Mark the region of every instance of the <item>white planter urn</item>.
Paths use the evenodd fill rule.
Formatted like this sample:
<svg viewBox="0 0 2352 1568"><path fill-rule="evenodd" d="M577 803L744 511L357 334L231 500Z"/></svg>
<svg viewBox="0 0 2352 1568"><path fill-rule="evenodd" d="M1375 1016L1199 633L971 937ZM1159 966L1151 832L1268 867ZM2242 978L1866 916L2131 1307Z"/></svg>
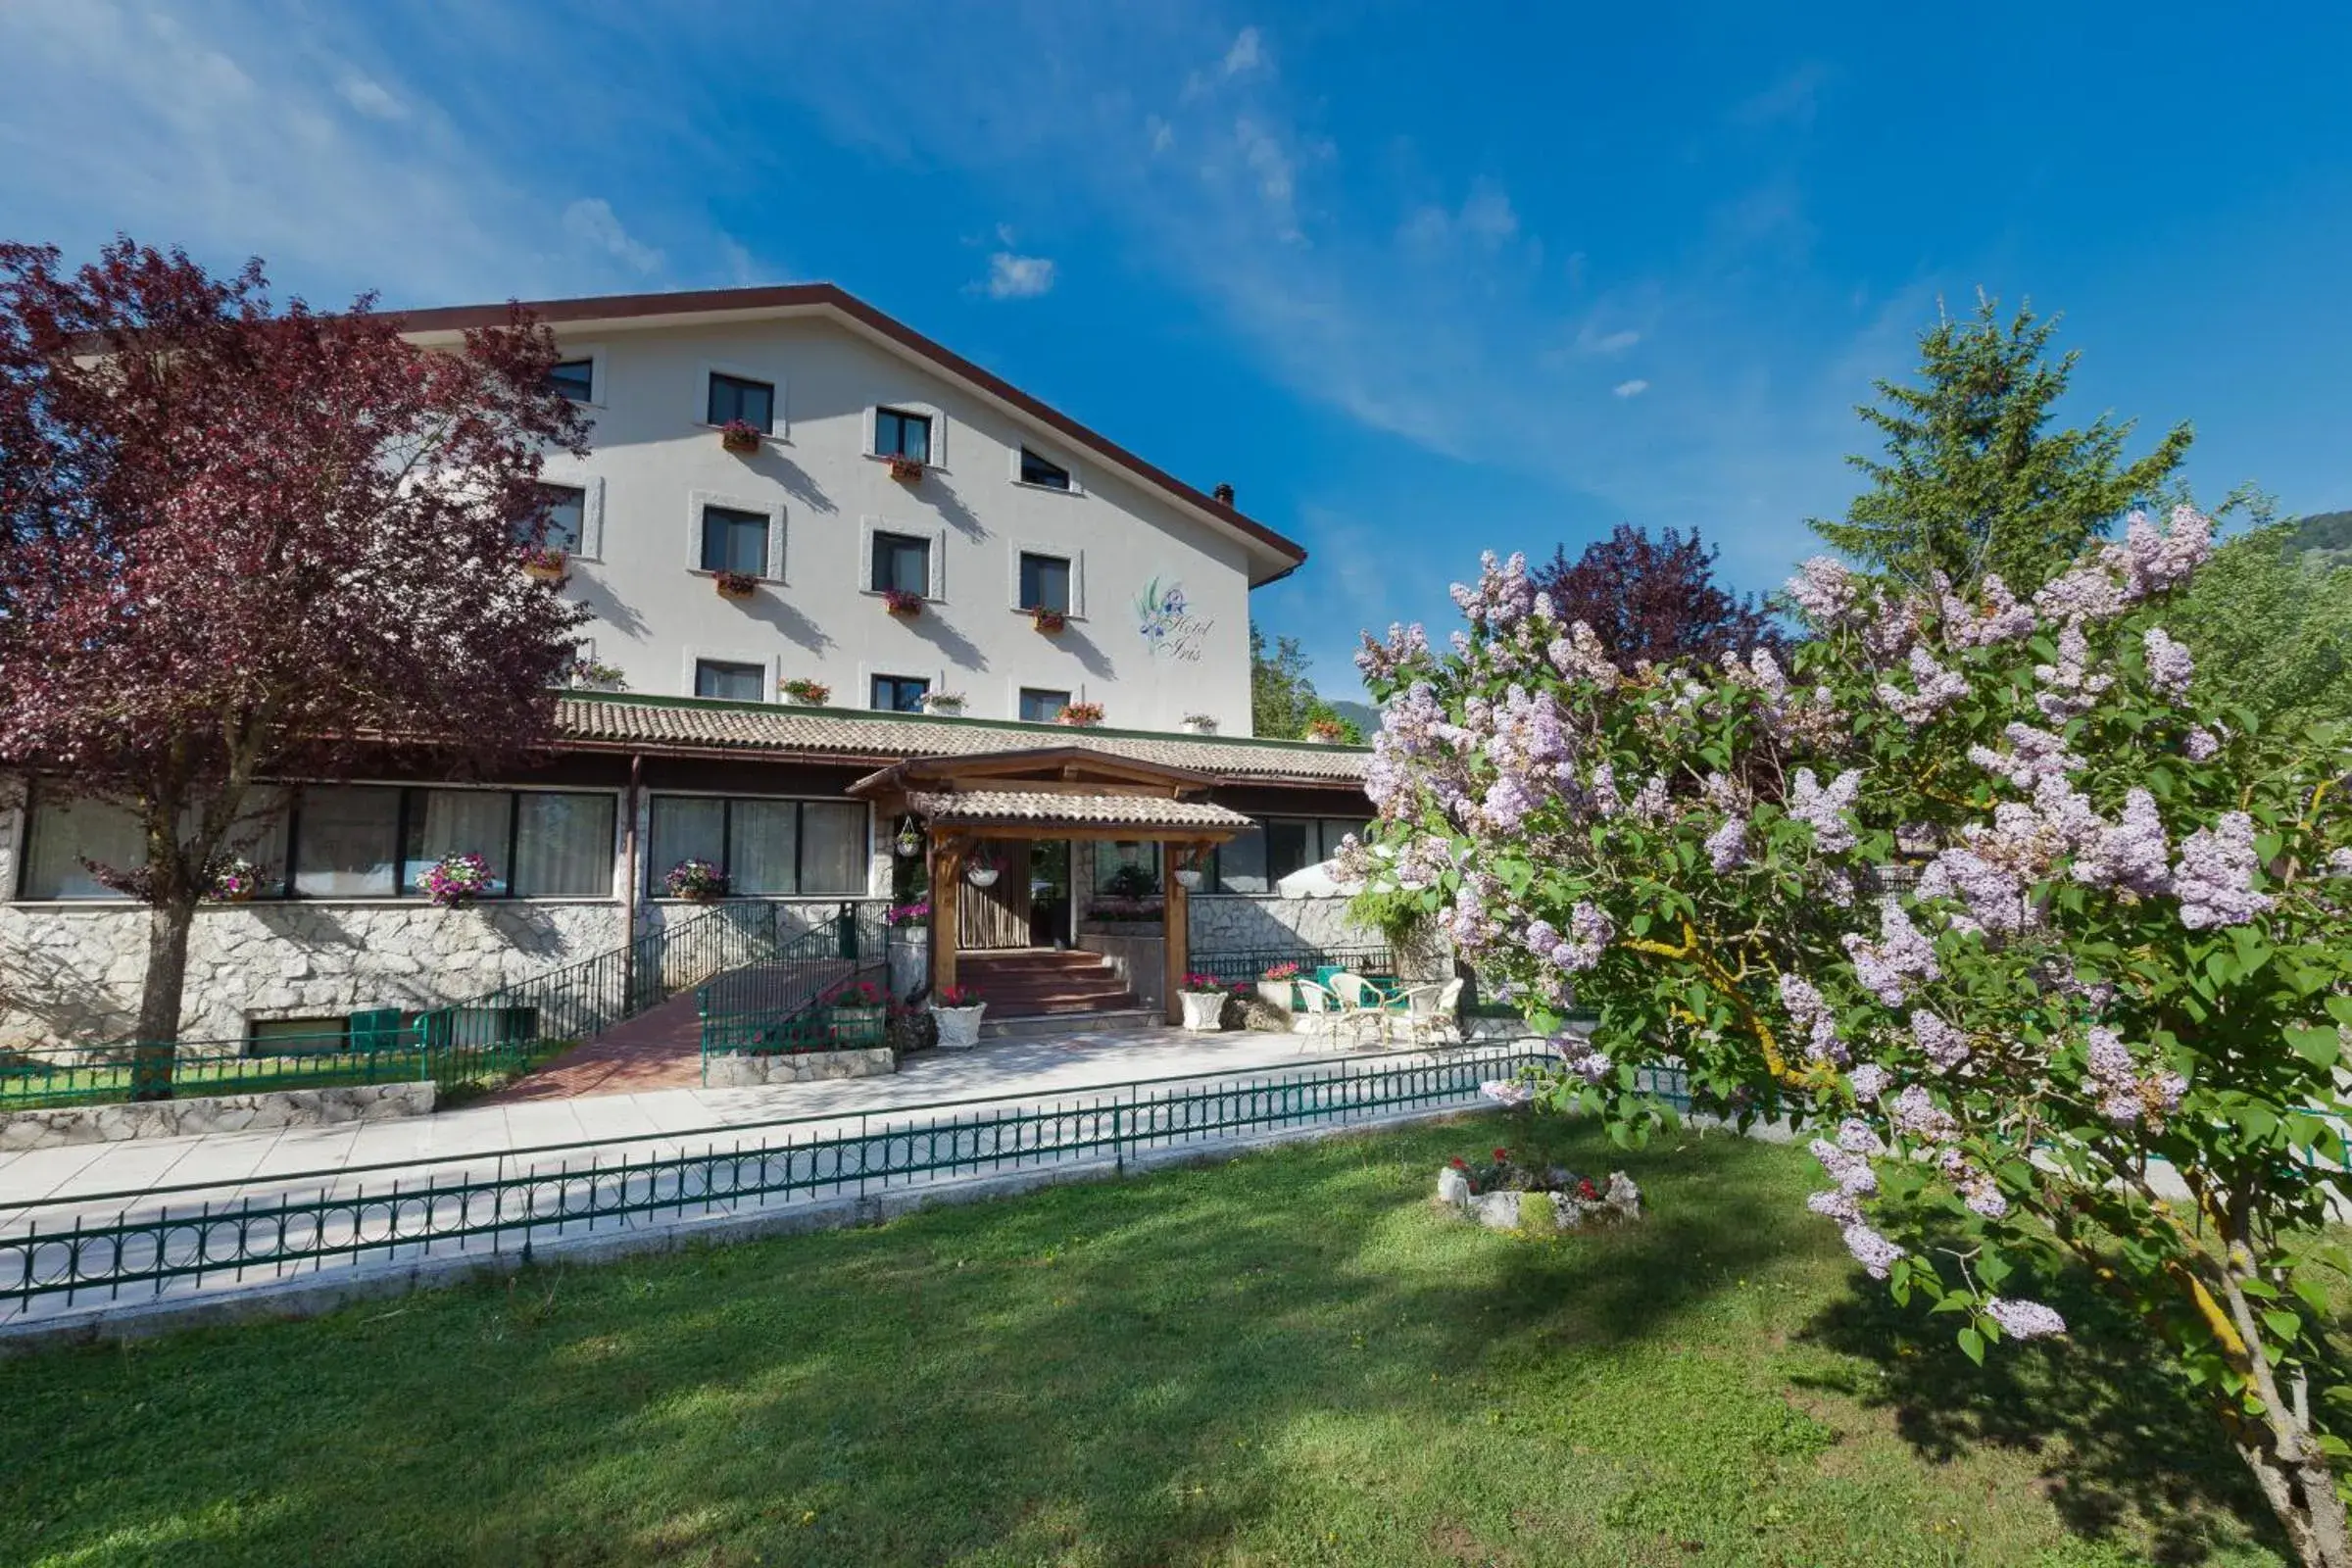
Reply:
<svg viewBox="0 0 2352 1568"><path fill-rule="evenodd" d="M1226 993L1182 991L1178 995L1182 1012L1182 1026L1186 1031L1200 1033L1218 1032L1221 1028L1221 1018L1226 997Z"/></svg>
<svg viewBox="0 0 2352 1568"><path fill-rule="evenodd" d="M937 1026L937 1046L943 1050L971 1050L979 1044L981 1026L987 1004L983 1003L961 1007L933 1006L930 1010Z"/></svg>

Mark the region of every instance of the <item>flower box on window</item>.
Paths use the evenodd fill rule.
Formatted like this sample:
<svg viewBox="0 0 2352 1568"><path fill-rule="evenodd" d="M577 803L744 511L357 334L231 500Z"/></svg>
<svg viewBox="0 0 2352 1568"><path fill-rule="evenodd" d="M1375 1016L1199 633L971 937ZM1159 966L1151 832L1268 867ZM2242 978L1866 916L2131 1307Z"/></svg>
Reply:
<svg viewBox="0 0 2352 1568"><path fill-rule="evenodd" d="M575 689L617 692L626 689L626 681L622 671L616 666L587 658L574 660L569 674L569 684Z"/></svg>
<svg viewBox="0 0 2352 1568"><path fill-rule="evenodd" d="M924 472L925 465L915 458L902 455L891 455L886 460L890 476L899 482L912 483L920 480Z"/></svg>
<svg viewBox="0 0 2352 1568"><path fill-rule="evenodd" d="M754 455L761 449L764 433L749 421L741 418L727 420L720 428L720 439L725 450L736 455Z"/></svg>
<svg viewBox="0 0 2352 1568"><path fill-rule="evenodd" d="M711 902L725 897L728 889L728 877L713 861L690 858L679 862L668 872L663 882L669 897L699 903Z"/></svg>
<svg viewBox="0 0 2352 1568"><path fill-rule="evenodd" d="M542 545L525 547L520 554L520 564L526 576L538 581L561 582L567 572L568 556L562 548Z"/></svg>
<svg viewBox="0 0 2352 1568"><path fill-rule="evenodd" d="M961 693L928 692L921 698L923 709L926 713L954 716L960 716L966 709L966 697Z"/></svg>
<svg viewBox="0 0 2352 1568"><path fill-rule="evenodd" d="M796 678L784 682L780 689L787 702L797 706L821 707L830 699L830 689L828 685L807 678Z"/></svg>
<svg viewBox="0 0 2352 1568"><path fill-rule="evenodd" d="M1033 607L1030 612L1034 628L1045 635L1055 635L1064 630L1067 623L1067 615L1062 612L1042 607Z"/></svg>
<svg viewBox="0 0 2352 1568"><path fill-rule="evenodd" d="M760 580L752 573L736 571L721 571L714 574L714 586L719 596L731 599L747 599L757 592Z"/></svg>
<svg viewBox="0 0 2352 1568"><path fill-rule="evenodd" d="M1056 716L1056 723L1072 727L1092 727L1100 725L1103 720L1105 712L1102 704L1091 702L1076 702L1063 705Z"/></svg>
<svg viewBox="0 0 2352 1568"><path fill-rule="evenodd" d="M908 617L918 616L922 612L924 603L922 595L906 590L892 589L884 592L883 597L887 611L891 614Z"/></svg>
<svg viewBox="0 0 2352 1568"><path fill-rule="evenodd" d="M1347 739L1346 727L1337 719L1323 718L1315 720L1309 724L1305 738L1312 743L1327 745L1344 743Z"/></svg>
<svg viewBox="0 0 2352 1568"><path fill-rule="evenodd" d="M1218 720L1211 715L1200 713L1186 714L1180 721L1180 725L1186 732L1198 735L1214 735L1218 729Z"/></svg>
<svg viewBox="0 0 2352 1568"><path fill-rule="evenodd" d="M493 881L486 861L480 855L468 852L447 854L418 875L416 883L435 904L445 907L461 906L490 891Z"/></svg>

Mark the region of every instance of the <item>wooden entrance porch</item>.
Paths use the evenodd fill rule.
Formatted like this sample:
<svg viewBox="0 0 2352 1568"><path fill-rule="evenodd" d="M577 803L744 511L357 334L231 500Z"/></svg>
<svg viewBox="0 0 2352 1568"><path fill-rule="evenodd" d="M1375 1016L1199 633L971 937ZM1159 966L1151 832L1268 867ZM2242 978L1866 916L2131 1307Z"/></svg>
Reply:
<svg viewBox="0 0 2352 1568"><path fill-rule="evenodd" d="M857 781L850 790L892 817L913 817L922 823L931 886L931 969L934 988L957 983L959 955L969 949L1017 945L1002 939L1027 927L1027 845L1036 840L1149 842L1162 845L1166 870L1162 916L1164 994L1169 1022L1181 1021L1180 981L1189 964L1189 894L1207 852L1252 825L1250 819L1205 799L1215 781L1207 775L1072 746L1019 752L910 760ZM974 867L997 871L988 890L966 884ZM994 866L989 858L1017 846L1020 854L1012 867ZM1021 888L995 897L1009 871L1021 878Z"/></svg>

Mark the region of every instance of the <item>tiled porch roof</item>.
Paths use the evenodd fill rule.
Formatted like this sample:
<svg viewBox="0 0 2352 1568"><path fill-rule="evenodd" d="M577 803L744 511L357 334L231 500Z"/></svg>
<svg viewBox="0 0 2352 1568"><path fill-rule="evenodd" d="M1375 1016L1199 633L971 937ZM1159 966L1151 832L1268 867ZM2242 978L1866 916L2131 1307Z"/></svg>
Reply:
<svg viewBox="0 0 2352 1568"><path fill-rule="evenodd" d="M557 732L579 742L662 753L722 751L880 763L926 756L969 756L1067 745L1213 775L1220 780L1360 787L1369 754L1357 749L1295 742L1234 739L754 704L568 693L558 700Z"/></svg>
<svg viewBox="0 0 2352 1568"><path fill-rule="evenodd" d="M1241 831L1252 826L1250 817L1208 803L1139 795L1080 795L1034 791L972 791L954 793L910 793L906 798L907 808L941 825L1016 822L1047 827L1104 826L1150 828L1200 828Z"/></svg>

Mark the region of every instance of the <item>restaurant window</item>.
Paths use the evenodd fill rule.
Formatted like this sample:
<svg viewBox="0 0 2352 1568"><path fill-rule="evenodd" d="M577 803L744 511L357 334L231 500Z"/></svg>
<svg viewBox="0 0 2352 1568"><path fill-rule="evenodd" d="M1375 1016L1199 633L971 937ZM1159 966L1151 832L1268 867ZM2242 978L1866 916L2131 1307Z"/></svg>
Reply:
<svg viewBox="0 0 2352 1568"><path fill-rule="evenodd" d="M1267 835L1261 826L1252 826L1217 848L1213 859L1213 873L1208 885L1218 892L1230 894L1262 894L1269 891L1267 875Z"/></svg>
<svg viewBox="0 0 2352 1568"><path fill-rule="evenodd" d="M872 676L870 707L879 711L918 712L923 710L923 701L929 690L930 682L922 678L886 675Z"/></svg>
<svg viewBox="0 0 2352 1568"><path fill-rule="evenodd" d="M876 593L903 592L928 597L930 590L929 555L930 541L919 537L877 531L872 536L869 587Z"/></svg>
<svg viewBox="0 0 2352 1568"><path fill-rule="evenodd" d="M1263 873L1268 889L1295 872L1336 857L1345 838L1350 834L1361 836L1368 826L1363 820L1351 818L1267 818L1263 823Z"/></svg>
<svg viewBox="0 0 2352 1568"><path fill-rule="evenodd" d="M1027 688L1023 687L1019 693L1019 719L1024 722L1043 723L1055 723L1061 711L1070 703L1071 695L1068 691Z"/></svg>
<svg viewBox="0 0 2352 1568"><path fill-rule="evenodd" d="M702 515L702 569L713 572L737 572L753 576L764 576L768 573L770 518L766 514L706 504Z"/></svg>
<svg viewBox="0 0 2352 1568"><path fill-rule="evenodd" d="M1019 608L1025 611L1043 609L1065 614L1071 610L1070 584L1072 564L1065 558L1022 552L1019 558Z"/></svg>
<svg viewBox="0 0 2352 1568"><path fill-rule="evenodd" d="M1066 492L1072 488L1070 470L1037 454L1024 446L1020 451L1020 477L1022 482Z"/></svg>
<svg viewBox="0 0 2352 1568"><path fill-rule="evenodd" d="M1140 899L1154 897L1162 891L1161 845L1148 841L1098 841L1095 845L1095 891L1098 897Z"/></svg>
<svg viewBox="0 0 2352 1568"><path fill-rule="evenodd" d="M695 696L736 701L760 702L763 697L764 668L761 664L697 659L695 666Z"/></svg>
<svg viewBox="0 0 2352 1568"><path fill-rule="evenodd" d="M594 380L595 363L592 357L559 362L548 370L545 382L546 387L575 402L590 403L594 401Z"/></svg>
<svg viewBox="0 0 2352 1568"><path fill-rule="evenodd" d="M931 460L931 419L929 416L882 406L875 411L875 454L882 457L903 456L927 465Z"/></svg>
<svg viewBox="0 0 2352 1568"><path fill-rule="evenodd" d="M853 803L657 795L651 799L647 891L654 897L665 894L668 870L687 858L704 859L720 867L734 896L858 895L866 890L866 808Z"/></svg>
<svg viewBox="0 0 2352 1568"><path fill-rule="evenodd" d="M773 384L712 371L709 380L707 422L712 425L723 425L740 418L765 434L773 431L774 389Z"/></svg>

